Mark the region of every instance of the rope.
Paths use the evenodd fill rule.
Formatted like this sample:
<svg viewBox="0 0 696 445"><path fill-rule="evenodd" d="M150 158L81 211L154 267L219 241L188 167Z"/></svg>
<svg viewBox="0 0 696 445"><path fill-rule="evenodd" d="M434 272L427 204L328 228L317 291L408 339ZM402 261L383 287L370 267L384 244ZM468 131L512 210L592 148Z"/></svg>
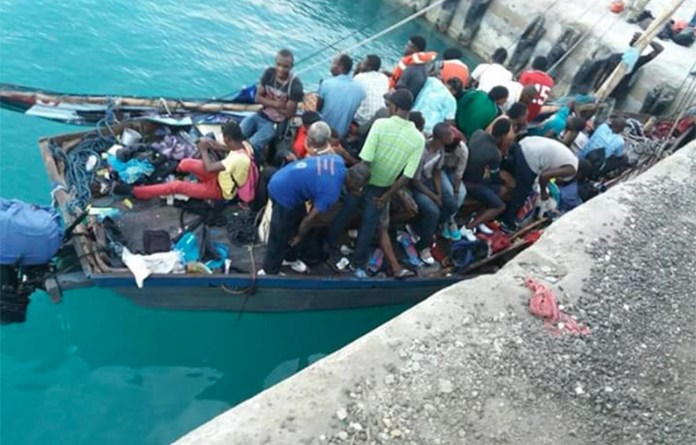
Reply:
<svg viewBox="0 0 696 445"><path fill-rule="evenodd" d="M694 62L691 67L687 72L685 77L677 90L676 96L680 98L675 109L678 113L684 106L685 108L689 100L692 100L691 96L693 93L694 86L696 85L696 76L692 76L691 74L696 68L696 62ZM682 90L686 87L686 91L685 94L682 94ZM690 82L690 86L686 86L688 82ZM691 80L688 79L691 77Z"/></svg>
<svg viewBox="0 0 696 445"><path fill-rule="evenodd" d="M65 185L73 196L66 204L66 208L71 215L76 216L85 210L90 203L92 196L91 185L95 178L101 153L111 147L117 141L110 126L104 121L112 136L104 136L99 132L85 135L80 143L66 153L53 139L49 141L49 149L56 162L63 162ZM89 172L87 168L87 162L93 156L97 158L97 164Z"/></svg>
<svg viewBox="0 0 696 445"><path fill-rule="evenodd" d="M506 49L508 52L521 41L523 34L524 36L524 31L523 33L519 35L519 37L510 44ZM556 0L546 9L546 13L550 12L561 0ZM526 32L526 27L525 30Z"/></svg>
<svg viewBox="0 0 696 445"><path fill-rule="evenodd" d="M622 17L618 15L615 19L600 36L595 39L595 42L602 40L614 27L614 26ZM566 72L558 79L557 83L559 84L571 73ZM568 54L580 43L585 40L582 38L565 54ZM563 57L554 66L554 67L563 60Z"/></svg>
<svg viewBox="0 0 696 445"><path fill-rule="evenodd" d="M365 45L382 36L425 14L430 10L443 4L446 0L438 0L428 6L427 6L405 18L393 25L343 50L344 53L350 52ZM333 56L323 59L298 71L296 75L307 71L320 65L330 61L333 57ZM557 3L560 0L556 0Z"/></svg>
<svg viewBox="0 0 696 445"><path fill-rule="evenodd" d="M326 44L321 48L306 56L296 62L295 67L299 66L330 49L338 51L335 46L358 34L362 33L367 29L387 19L392 17L394 13L403 9L403 5L398 4L384 12L374 20L363 26L331 42ZM232 92L213 98L204 104L210 103L228 97L237 95L247 87L242 87Z"/></svg>
<svg viewBox="0 0 696 445"><path fill-rule="evenodd" d="M593 26L586 31L571 48L568 49L565 54L548 69L547 72L551 72L561 64L566 58L572 54L577 47L582 43L599 24L603 21L605 16L603 15L600 19L595 22ZM588 12L597 5L600 0L596 0L594 4L589 7L575 20L578 21ZM620 16L611 24L610 29L617 22Z"/></svg>

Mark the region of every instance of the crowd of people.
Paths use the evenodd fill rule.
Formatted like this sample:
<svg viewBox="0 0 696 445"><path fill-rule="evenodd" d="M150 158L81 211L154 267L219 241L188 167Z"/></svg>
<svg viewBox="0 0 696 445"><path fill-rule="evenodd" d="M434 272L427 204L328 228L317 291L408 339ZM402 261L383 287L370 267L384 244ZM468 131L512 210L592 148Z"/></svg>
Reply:
<svg viewBox="0 0 696 445"><path fill-rule="evenodd" d="M549 103L554 85L545 56L535 57L530 68L517 76L506 68L507 50L499 48L488 61L470 72L459 49L449 47L442 55L428 50L424 37L412 36L405 46L403 56L392 71L385 71L379 56L371 54L356 64L347 53L334 57L330 67L331 77L321 82L316 94L316 108L307 100L302 81L293 72L294 56L285 48L276 54L275 65L263 71L254 99L262 108L237 123L232 121L223 126L223 143L202 138L198 145L202 158L181 161L179 171L196 175L197 181L175 181L132 189L135 197L145 199L177 193L200 199L221 200L238 199L257 167L268 180L268 194L272 209L267 251L260 275L279 274L283 265L304 273L307 269L297 252L311 230L323 224L325 249L338 267L348 266L358 278L368 277L368 263L377 245L382 250L394 277L406 277L414 272L402 266L394 253L392 225L408 223L408 234L413 237L420 264L436 264L430 248L438 237L456 241L491 234L493 226L512 233L519 227L521 209L536 189L542 201L549 200L550 184L561 190L561 208L567 210L581 203L579 181L625 167L627 162L622 135L626 122L620 118L598 123L596 130L589 127L594 107L571 100ZM358 223L352 248L345 245L347 230ZM212 149L229 153L219 161L210 155ZM463 212L466 198L472 204Z"/></svg>

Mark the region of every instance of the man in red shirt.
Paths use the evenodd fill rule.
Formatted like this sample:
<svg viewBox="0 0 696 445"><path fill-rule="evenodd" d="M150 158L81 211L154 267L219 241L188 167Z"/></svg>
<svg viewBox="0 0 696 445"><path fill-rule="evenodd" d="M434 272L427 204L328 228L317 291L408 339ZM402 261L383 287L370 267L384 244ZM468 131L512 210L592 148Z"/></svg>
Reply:
<svg viewBox="0 0 696 445"><path fill-rule="evenodd" d="M541 111L543 106L547 100L554 85L554 81L546 71L548 64L547 58L543 56L538 56L533 60L532 69L524 72L520 75L519 82L524 86L534 86L537 92L535 97L528 106L528 122L534 121Z"/></svg>

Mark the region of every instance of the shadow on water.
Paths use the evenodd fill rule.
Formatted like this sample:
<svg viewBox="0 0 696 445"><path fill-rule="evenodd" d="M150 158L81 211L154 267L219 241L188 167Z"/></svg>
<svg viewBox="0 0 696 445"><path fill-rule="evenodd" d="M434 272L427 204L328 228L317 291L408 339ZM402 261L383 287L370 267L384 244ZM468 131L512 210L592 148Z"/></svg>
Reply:
<svg viewBox="0 0 696 445"><path fill-rule="evenodd" d="M43 294L36 294L30 307L29 320L25 325L6 326L0 330L2 346L2 443L109 443L122 441L124 431L149 443L164 443L175 438L228 408L291 375L403 311L404 306L344 311L280 314L243 314L237 325L237 313L171 311L141 308L109 291L92 290L70 292L62 304L53 306Z"/></svg>

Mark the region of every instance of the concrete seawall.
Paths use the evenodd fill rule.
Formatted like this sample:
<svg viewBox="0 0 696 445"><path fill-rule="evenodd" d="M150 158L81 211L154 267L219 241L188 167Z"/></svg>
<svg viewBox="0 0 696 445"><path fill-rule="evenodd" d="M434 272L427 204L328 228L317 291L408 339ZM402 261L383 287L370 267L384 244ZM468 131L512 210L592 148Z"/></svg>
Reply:
<svg viewBox="0 0 696 445"><path fill-rule="evenodd" d="M179 440L178 444L319 444L326 443L405 444L487 444L696 443L696 253L696 141L634 180L619 185L559 219L538 242L509 263L497 274L464 281L441 292L319 362L218 417ZM529 276L551 285L563 308L592 330L588 336L553 336L526 309L531 293L521 282Z"/></svg>
<svg viewBox="0 0 696 445"><path fill-rule="evenodd" d="M544 16L546 31L534 51L534 55L547 55L563 31L564 27L571 26L579 32L589 34L572 54L561 64L556 76L557 88L553 91L556 96L564 95L575 73L584 60L600 47L615 52L624 52L633 33L642 30L636 25L628 24L625 18L609 12L609 1L537 0L533 2L514 0L492 0L470 45L474 52L487 59L497 47L506 47L511 55L514 50L517 41L527 27L538 16ZM636 83L627 99L620 108L628 111L637 111L651 88L665 81L678 88L696 60L696 44L689 48L679 46L672 42L659 41L665 46L665 51L659 58L648 65L638 74ZM477 0L459 0L445 32L456 39L467 29L465 22L466 14ZM686 0L674 18L689 20L696 9L696 0ZM395 0L416 10L435 2L430 0ZM652 0L647 7L656 17L668 2L667 0ZM425 16L435 24L443 15L441 8L437 6ZM696 100L696 93L692 93L692 102Z"/></svg>

